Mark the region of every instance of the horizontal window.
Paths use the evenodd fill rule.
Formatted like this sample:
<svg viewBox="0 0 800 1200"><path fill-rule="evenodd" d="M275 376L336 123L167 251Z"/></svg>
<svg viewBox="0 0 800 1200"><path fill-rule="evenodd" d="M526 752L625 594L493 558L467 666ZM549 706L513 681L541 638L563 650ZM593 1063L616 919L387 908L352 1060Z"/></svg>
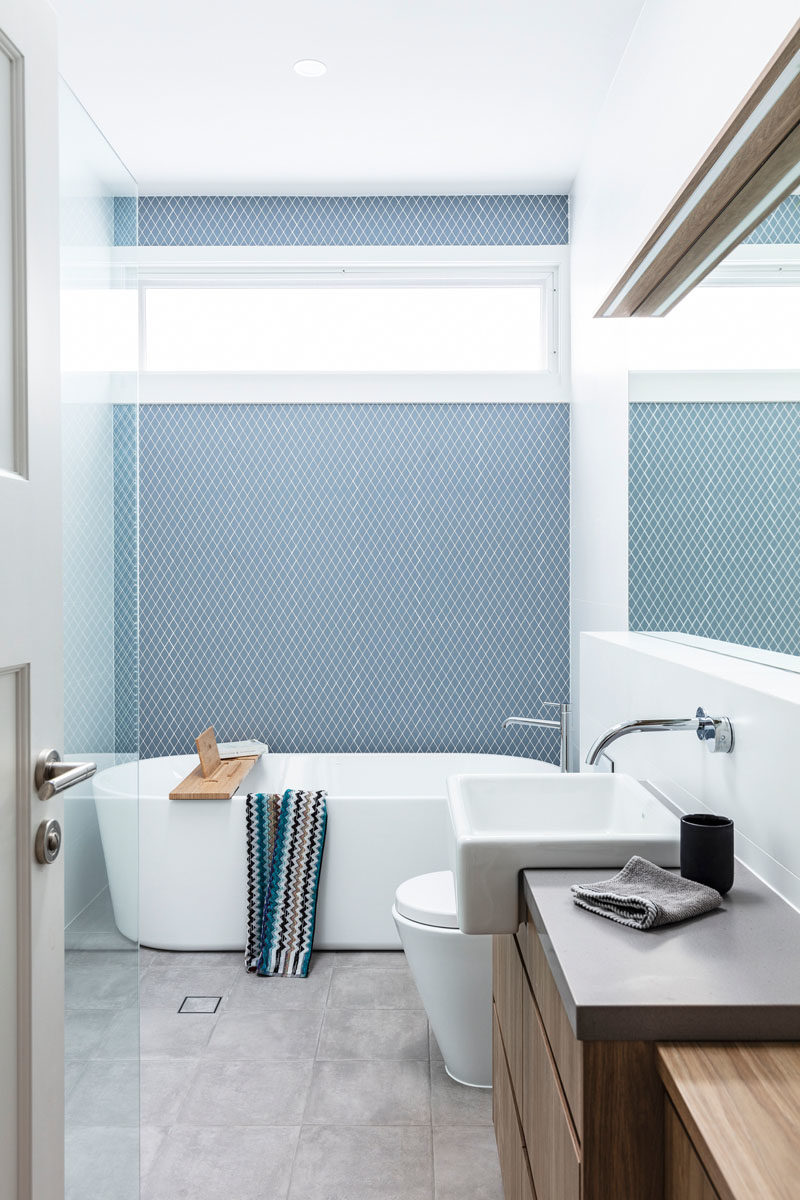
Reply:
<svg viewBox="0 0 800 1200"><path fill-rule="evenodd" d="M544 284L458 286L365 285L185 286L144 286L145 369L154 372L537 372L548 370L548 328Z"/></svg>

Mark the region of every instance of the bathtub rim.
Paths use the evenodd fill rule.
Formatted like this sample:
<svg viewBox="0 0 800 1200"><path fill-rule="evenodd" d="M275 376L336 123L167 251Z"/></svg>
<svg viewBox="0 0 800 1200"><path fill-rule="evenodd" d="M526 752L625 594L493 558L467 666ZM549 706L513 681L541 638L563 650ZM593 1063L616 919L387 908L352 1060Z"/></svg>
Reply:
<svg viewBox="0 0 800 1200"><path fill-rule="evenodd" d="M143 788L142 764L172 764L182 762L187 774L197 765L197 754L183 754L134 759L107 767L97 773L91 781L93 794L98 801L125 799L143 801L163 801L168 799L168 788L156 791L152 785ZM513 774L523 774L527 768L536 767L534 773L558 773L559 767L543 760L517 755L484 754L479 752L325 752L271 754L272 757L290 757L316 759L327 758L343 758L355 760L364 757L384 759L482 759L487 765L496 764L499 769L492 773L503 774L501 763L516 763ZM329 799L338 801L373 799L377 801L411 800L416 801L447 799L446 781L443 791L416 790L408 788L399 788L395 791L367 792L329 791ZM239 788L228 801L198 801L176 800L178 804L197 803L202 804L240 802L244 800L248 790L246 786ZM454 766L444 778L451 774L470 774L469 769Z"/></svg>

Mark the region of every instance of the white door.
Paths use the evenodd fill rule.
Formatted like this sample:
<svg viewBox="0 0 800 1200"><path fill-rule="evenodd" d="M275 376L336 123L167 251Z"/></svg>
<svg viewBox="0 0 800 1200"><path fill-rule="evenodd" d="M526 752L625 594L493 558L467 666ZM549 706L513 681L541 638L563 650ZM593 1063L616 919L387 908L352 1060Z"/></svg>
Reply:
<svg viewBox="0 0 800 1200"><path fill-rule="evenodd" d="M62 731L60 463L58 344L59 245L58 240L58 109L55 17L45 0L0 0L0 1119L0 1197L4 1200L63 1200L63 880L61 856L48 866L37 863L33 846L40 822L64 818L58 795L42 803L33 787L34 761L42 748L60 748Z"/></svg>

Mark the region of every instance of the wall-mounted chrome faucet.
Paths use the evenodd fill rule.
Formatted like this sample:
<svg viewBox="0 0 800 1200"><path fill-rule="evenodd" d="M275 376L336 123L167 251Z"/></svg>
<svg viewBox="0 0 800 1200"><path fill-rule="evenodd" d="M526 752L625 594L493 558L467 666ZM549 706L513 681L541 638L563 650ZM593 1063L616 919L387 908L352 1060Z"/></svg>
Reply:
<svg viewBox="0 0 800 1200"><path fill-rule="evenodd" d="M694 718L676 719L644 719L634 720L614 725L594 742L586 757L586 764L593 766L611 743L628 734L637 733L680 731L694 731L700 741L705 743L710 752L728 753L732 751L734 743L733 727L727 717L714 718L707 715L700 706Z"/></svg>
<svg viewBox="0 0 800 1200"><path fill-rule="evenodd" d="M560 771L565 772L570 770L572 743L572 705L568 703L547 702L544 707L559 707L559 720L537 719L525 717L508 717L503 722L503 728L507 729L512 726L525 726L559 730L560 736Z"/></svg>

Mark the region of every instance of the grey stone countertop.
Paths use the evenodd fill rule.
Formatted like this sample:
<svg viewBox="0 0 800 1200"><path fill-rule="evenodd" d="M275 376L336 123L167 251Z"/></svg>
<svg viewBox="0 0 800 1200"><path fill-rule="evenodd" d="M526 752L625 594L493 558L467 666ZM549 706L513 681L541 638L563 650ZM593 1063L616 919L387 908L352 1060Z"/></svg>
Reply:
<svg viewBox="0 0 800 1200"><path fill-rule="evenodd" d="M607 869L529 870L522 872L523 892L574 1032L580 1040L800 1040L800 914L737 860L735 884L720 908L692 920L643 932L631 929L577 907L572 898L569 885L607 879L615 873Z"/></svg>

